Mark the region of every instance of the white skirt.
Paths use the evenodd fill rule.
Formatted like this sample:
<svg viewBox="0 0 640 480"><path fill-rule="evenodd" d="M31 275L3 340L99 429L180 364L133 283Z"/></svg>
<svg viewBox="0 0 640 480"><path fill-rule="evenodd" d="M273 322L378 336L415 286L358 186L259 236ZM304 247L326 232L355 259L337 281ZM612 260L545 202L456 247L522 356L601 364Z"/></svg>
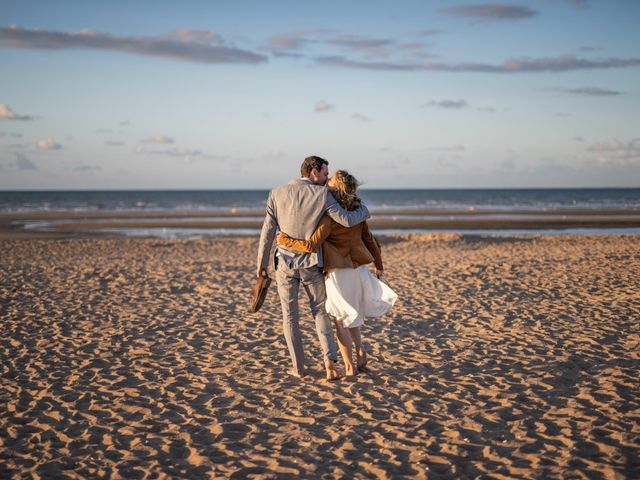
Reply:
<svg viewBox="0 0 640 480"><path fill-rule="evenodd" d="M326 308L327 313L342 323L345 328L353 328L363 326L365 317L378 317L384 315L391 309L398 297L396 293L388 286L377 278L366 265L354 269L344 268L331 270L325 278L326 291L327 295Z"/></svg>

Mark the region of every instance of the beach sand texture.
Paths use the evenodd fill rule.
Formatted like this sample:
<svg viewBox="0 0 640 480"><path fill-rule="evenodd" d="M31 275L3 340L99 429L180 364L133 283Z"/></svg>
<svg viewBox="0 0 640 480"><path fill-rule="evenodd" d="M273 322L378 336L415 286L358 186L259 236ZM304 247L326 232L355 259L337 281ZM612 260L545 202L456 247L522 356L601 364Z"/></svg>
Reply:
<svg viewBox="0 0 640 480"><path fill-rule="evenodd" d="M257 238L220 238L193 240L126 239L2 240L0 249L0 478L490 478L640 478L640 241L634 236L470 237L456 235L409 235L382 238L387 281L401 297L389 316L370 320L362 332L370 351L371 373L335 382L325 382L312 320L303 305L304 343L312 374L301 381L286 374L290 364L282 333L279 301L274 288L260 313L249 315L247 310L257 244Z"/></svg>

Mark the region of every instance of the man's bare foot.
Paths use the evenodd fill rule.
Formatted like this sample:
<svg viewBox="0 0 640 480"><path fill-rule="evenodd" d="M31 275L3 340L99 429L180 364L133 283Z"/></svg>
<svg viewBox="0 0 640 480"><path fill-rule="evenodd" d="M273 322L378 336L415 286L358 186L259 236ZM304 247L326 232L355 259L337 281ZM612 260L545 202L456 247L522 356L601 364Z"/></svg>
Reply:
<svg viewBox="0 0 640 480"><path fill-rule="evenodd" d="M357 359L357 370L360 371L368 371L369 369L367 365L368 360L367 357L366 351L363 349L359 349L356 351Z"/></svg>
<svg viewBox="0 0 640 480"><path fill-rule="evenodd" d="M326 379L330 381L336 380L340 378L340 376L335 366L333 361L329 359L325 359Z"/></svg>

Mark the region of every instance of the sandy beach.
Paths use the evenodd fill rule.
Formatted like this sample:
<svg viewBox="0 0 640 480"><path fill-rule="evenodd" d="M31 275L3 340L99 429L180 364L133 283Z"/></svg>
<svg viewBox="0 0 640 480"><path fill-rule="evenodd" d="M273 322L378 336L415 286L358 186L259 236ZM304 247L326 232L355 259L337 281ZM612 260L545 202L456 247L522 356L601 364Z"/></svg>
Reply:
<svg viewBox="0 0 640 480"><path fill-rule="evenodd" d="M387 281L401 297L389 316L368 321L363 333L370 352L372 372L334 382L325 382L311 316L302 319L307 357L319 359L302 381L286 374L290 364L282 333L279 302L274 288L259 314L246 313L258 239L254 237L175 240L146 238L16 239L7 234L0 243L0 478L541 478L640 479L640 236L550 236L500 237L436 234L381 237Z"/></svg>

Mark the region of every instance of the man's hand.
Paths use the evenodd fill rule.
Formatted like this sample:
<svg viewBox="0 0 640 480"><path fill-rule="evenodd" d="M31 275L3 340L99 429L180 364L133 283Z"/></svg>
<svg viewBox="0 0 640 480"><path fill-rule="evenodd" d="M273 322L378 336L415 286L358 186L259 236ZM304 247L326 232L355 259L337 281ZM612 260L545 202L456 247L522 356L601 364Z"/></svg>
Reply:
<svg viewBox="0 0 640 480"><path fill-rule="evenodd" d="M383 270L378 270L376 267L375 271L375 275L378 279L382 279L381 278L383 274Z"/></svg>
<svg viewBox="0 0 640 480"><path fill-rule="evenodd" d="M258 267L256 274L257 277L264 276L264 277L268 276L267 274L267 270L261 267Z"/></svg>

